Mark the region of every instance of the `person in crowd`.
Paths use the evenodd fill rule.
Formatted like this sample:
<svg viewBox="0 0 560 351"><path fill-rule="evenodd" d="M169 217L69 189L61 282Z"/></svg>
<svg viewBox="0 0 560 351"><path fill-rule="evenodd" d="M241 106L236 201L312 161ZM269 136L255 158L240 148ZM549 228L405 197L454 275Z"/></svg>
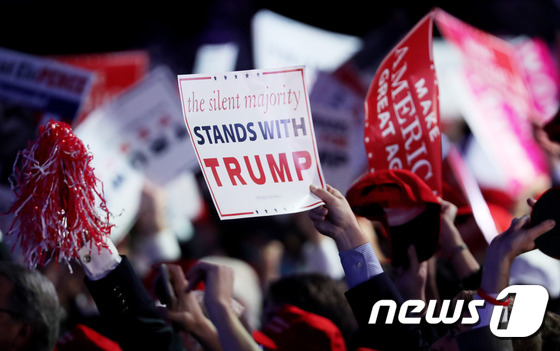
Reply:
<svg viewBox="0 0 560 351"><path fill-rule="evenodd" d="M247 262L240 259L231 257L224 255L218 255L214 256L206 256L199 259L202 261L229 266L233 269L235 277L234 281L233 302L242 306L242 314L240 316L249 329L255 329L260 327L263 303L263 292L258 275L255 268Z"/></svg>
<svg viewBox="0 0 560 351"><path fill-rule="evenodd" d="M118 342L123 350L194 350L192 343L185 344L185 339L174 329L180 329L192 335L203 349L208 351L225 350L260 350L241 317L241 305L233 300L234 269L226 265L200 261L188 270L185 276L179 265L167 264L176 302L166 308L167 317L173 324L168 323L156 306L156 302L143 285L127 257L120 254L108 238L109 249L93 250L86 245L80 250L80 259L86 275L85 282L95 301L103 320L109 324L110 337ZM201 283L204 285L203 309L193 289Z"/></svg>
<svg viewBox="0 0 560 351"><path fill-rule="evenodd" d="M318 231L334 239L337 245L350 290L346 292L346 296L361 329L360 342L365 346L385 350L427 350L430 346L430 340L425 337L418 326L397 323L389 324L368 324L371 308L375 302L384 299L395 300L400 306L404 300L392 281L383 270L367 237L362 231L346 198L337 190L329 186L325 190L311 185L310 189L312 193L324 201L325 205L309 211L309 215ZM498 293L507 286L512 260L520 254L535 248L534 239L553 228L555 224L551 219L531 228L527 228L529 216L514 220L508 230L495 238L490 245L482 274L480 289L485 295ZM488 326L488 315L481 316L482 322L475 328L463 331L455 336L454 340L461 350L507 350L512 348L511 340L497 338L492 335ZM384 320L384 316L380 313L379 320ZM480 314L491 309L486 307Z"/></svg>
<svg viewBox="0 0 560 351"><path fill-rule="evenodd" d="M118 342L123 350L184 350L182 338L164 321L156 308L155 301L142 284L131 263L125 255L121 256L112 242L107 238L109 249L90 248L87 243L80 251L80 258L85 274L85 283L95 302L102 319L110 333L108 337Z"/></svg>
<svg viewBox="0 0 560 351"><path fill-rule="evenodd" d="M168 265L174 292L177 298L174 307L169 308L168 316L180 330L187 332L197 340L202 349L207 351L224 350L238 351L254 349L259 346L266 350L291 351L339 351L347 351L346 342L340 329L335 323L344 326L344 312L333 310L337 307L344 311L345 300L336 282L325 276L301 274L296 274L283 278L272 284L268 293L265 316L262 327L253 331L243 320L232 297L233 270L226 265L200 261L185 276L180 266ZM192 287L198 280L205 283L203 305L194 297ZM289 292L285 291L290 287L294 289Z"/></svg>
<svg viewBox="0 0 560 351"><path fill-rule="evenodd" d="M26 350L39 351L51 351L56 343L59 335L59 327L61 311L57 294L53 284L42 274L36 270L30 270L12 261L0 261L0 350L11 351L22 351Z"/></svg>
<svg viewBox="0 0 560 351"><path fill-rule="evenodd" d="M423 338L418 327L395 324L388 325L382 324L368 325L371 308L376 301L383 299L395 300L400 305L404 300L394 284L384 271L371 246L369 237L363 232L346 198L337 190L329 186L325 189L319 188L312 185L309 190L323 201L325 206L317 207L309 211L309 215L315 226L319 232L332 238L336 242L342 264L346 274L346 280L350 290L346 292L346 296L355 316L360 328L357 340L360 346L370 347L381 350L404 350L427 349L429 345ZM384 320L385 316L380 313L379 320Z"/></svg>
<svg viewBox="0 0 560 351"><path fill-rule="evenodd" d="M198 306L196 302L188 302L193 297L189 295L197 284L203 282L205 287L204 302L205 309L211 323L208 322L198 309L190 310L188 314L183 311L168 311L171 319L190 329L192 319L197 319L206 325L202 328L211 334L206 334L206 339L202 339L204 345L211 345L207 350L242 351L260 350L260 348L240 319L233 307L232 301L233 297L234 273L232 268L222 264L216 264L208 262L200 261L187 272L185 278L181 278L181 274L175 274L175 281L174 290L190 307Z"/></svg>
<svg viewBox="0 0 560 351"><path fill-rule="evenodd" d="M199 350L212 351L221 350L221 346L216 327L209 318L206 309L204 305L205 301L204 297L205 291L191 288L191 290L187 292L189 284L185 277L185 273L180 265L172 264L166 264L169 274L169 282L173 291L171 300L166 305L167 317L177 331L180 332L184 340L186 350Z"/></svg>
<svg viewBox="0 0 560 351"><path fill-rule="evenodd" d="M182 267L176 264L166 264L169 274L169 279L170 285L173 291L171 300L175 301L166 305L166 317L170 321L177 331L181 332L185 341L185 347L187 351L203 350L210 351L222 349L217 328L210 318L206 304L207 300L205 297L207 293L205 286L202 281L199 286L193 285L189 285ZM218 266L227 273L219 273L222 274L230 274L230 270L234 276L232 284L234 284L231 300L231 309L240 321L245 330L243 333L250 332L252 329L250 321L246 313L247 308L236 299L235 294L235 289L236 281L239 276L234 268L230 265L220 262L199 261L195 265L207 264L211 267ZM208 294L216 292L208 290Z"/></svg>
<svg viewBox="0 0 560 351"><path fill-rule="evenodd" d="M347 350L346 343L350 341L351 334L355 327L352 322L353 317L344 298L342 287L338 282L327 276L318 274L295 274L284 277L273 283L268 290L262 327L258 329L251 328L243 313L243 306L235 300L233 288L236 278L235 270L226 264L201 260L188 270L186 276L181 266L173 264L167 264L175 303L167 304L167 316L177 330L186 333L185 346L187 350L204 350L208 351L223 350L250 350L259 345L268 350ZM198 282L204 282L204 290L192 289ZM348 341L345 339L341 330L346 332Z"/></svg>
<svg viewBox="0 0 560 351"><path fill-rule="evenodd" d="M323 317L333 322L344 338L348 350L353 350L353 335L357 327L355 320L344 296L346 284L325 274L315 273L294 273L282 277L271 284L268 289L265 295L263 325L268 324L286 304L297 307L306 312L315 314Z"/></svg>

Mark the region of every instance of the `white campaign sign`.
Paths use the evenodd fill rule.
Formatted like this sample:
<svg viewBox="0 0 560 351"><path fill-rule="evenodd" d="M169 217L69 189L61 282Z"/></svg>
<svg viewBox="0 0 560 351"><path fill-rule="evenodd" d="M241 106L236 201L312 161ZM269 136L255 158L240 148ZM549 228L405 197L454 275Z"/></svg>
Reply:
<svg viewBox="0 0 560 351"><path fill-rule="evenodd" d="M130 163L132 167L140 171L149 179L160 186L164 186L183 173L191 170L196 166L197 162L182 121L181 107L178 101L178 94L174 76L168 68L163 66L155 69L142 80L107 104L93 111L86 119L99 119L105 127L97 138L104 139L104 147L119 153Z"/></svg>
<svg viewBox="0 0 560 351"><path fill-rule="evenodd" d="M319 187L325 186L317 151L303 66L269 70L254 70L209 74L179 75L178 79L185 122L199 161L200 166L221 219L227 219L284 214L304 211L323 203L309 192L309 185L314 184Z"/></svg>
<svg viewBox="0 0 560 351"><path fill-rule="evenodd" d="M314 86L319 71L332 72L358 52L363 46L362 41L359 37L335 32L329 31L297 21L268 10L264 9L256 12L252 20L252 44L254 55L255 67L278 67L296 65L306 65L308 87Z"/></svg>
<svg viewBox="0 0 560 351"><path fill-rule="evenodd" d="M350 187L354 181L367 171L367 157L363 141L364 129L364 116L363 99L344 85L333 75L319 71L317 79L310 94L311 107L318 149L324 175L327 183L334 187L344 194Z"/></svg>

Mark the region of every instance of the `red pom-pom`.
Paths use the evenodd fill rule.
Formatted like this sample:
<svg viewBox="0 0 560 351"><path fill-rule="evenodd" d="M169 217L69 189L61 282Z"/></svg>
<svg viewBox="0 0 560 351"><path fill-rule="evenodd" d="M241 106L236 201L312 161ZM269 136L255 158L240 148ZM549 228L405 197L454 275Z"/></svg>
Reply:
<svg viewBox="0 0 560 351"><path fill-rule="evenodd" d="M14 168L12 187L16 198L8 212L14 214L14 220L6 236L15 236L16 240L14 246L19 243L29 267L44 265L52 260L69 262L72 258L78 257L78 251L89 241L100 250L108 247L105 238L109 236L112 225L109 222L109 216L102 190L97 185L101 183L95 176L90 163L92 156L67 123L51 121L40 127L38 139L32 143L24 150L19 153ZM98 211L99 206L103 211Z"/></svg>

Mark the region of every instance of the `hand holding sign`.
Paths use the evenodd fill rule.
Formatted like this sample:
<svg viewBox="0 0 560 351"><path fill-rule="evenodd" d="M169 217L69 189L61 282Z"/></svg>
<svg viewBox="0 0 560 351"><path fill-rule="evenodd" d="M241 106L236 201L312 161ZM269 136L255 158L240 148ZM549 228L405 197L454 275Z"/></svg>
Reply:
<svg viewBox="0 0 560 351"><path fill-rule="evenodd" d="M314 186L310 187L311 192L325 202L326 206L322 207L317 207L309 211L309 217L313 222L315 227L319 232L332 238L336 242L339 252L342 252L353 249L362 245L369 241L368 237L361 229L345 197L336 189L328 184L326 189L318 188Z"/></svg>

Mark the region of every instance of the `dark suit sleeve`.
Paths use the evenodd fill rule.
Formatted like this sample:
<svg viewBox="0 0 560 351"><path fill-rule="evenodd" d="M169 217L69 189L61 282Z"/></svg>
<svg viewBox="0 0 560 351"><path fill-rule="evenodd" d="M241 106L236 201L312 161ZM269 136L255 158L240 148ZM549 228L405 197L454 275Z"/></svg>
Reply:
<svg viewBox="0 0 560 351"><path fill-rule="evenodd" d="M458 334L456 336L457 343L460 351L512 351L513 349L511 339L501 338L494 336L488 326L468 330Z"/></svg>
<svg viewBox="0 0 560 351"><path fill-rule="evenodd" d="M112 332L112 336L121 346L125 350L184 350L183 339L168 326L158 314L155 307L155 302L144 287L127 258L123 256L121 263L103 279L93 281L86 278L85 283L95 301L102 318Z"/></svg>
<svg viewBox="0 0 560 351"><path fill-rule="evenodd" d="M389 324L385 323L387 315L387 308L381 308L377 318L377 323L373 324L368 323L372 308L375 303L380 300L386 299L395 301L400 308L404 300L386 273L382 273L351 289L345 293L347 299L359 325L358 342L360 346L389 351L390 350L428 350L430 341L426 340L421 327L417 325L404 325L398 322L397 316L399 311L397 309L393 323Z"/></svg>

